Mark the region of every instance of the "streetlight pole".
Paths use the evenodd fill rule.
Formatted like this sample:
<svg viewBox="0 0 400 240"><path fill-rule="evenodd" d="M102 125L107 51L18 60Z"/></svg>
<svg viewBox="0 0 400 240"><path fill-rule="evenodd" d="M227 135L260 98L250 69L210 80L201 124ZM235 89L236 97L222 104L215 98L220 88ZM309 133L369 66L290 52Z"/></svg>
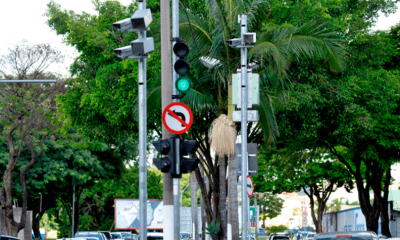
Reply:
<svg viewBox="0 0 400 240"><path fill-rule="evenodd" d="M186 189L190 186L190 183L182 190L181 195L181 199L180 197L181 201L180 199L181 207L182 209L183 205L183 194Z"/></svg>
<svg viewBox="0 0 400 240"><path fill-rule="evenodd" d="M0 79L0 82L3 83L54 83L57 81L55 80L14 80Z"/></svg>
<svg viewBox="0 0 400 240"><path fill-rule="evenodd" d="M242 167L241 171L242 185L242 239L248 239L247 227L248 215L249 215L248 208L248 198L246 188L248 170L248 166L247 139L247 48L242 46L241 51L241 135L241 155ZM247 33L247 14L241 14L241 35L242 45L245 45L243 35Z"/></svg>

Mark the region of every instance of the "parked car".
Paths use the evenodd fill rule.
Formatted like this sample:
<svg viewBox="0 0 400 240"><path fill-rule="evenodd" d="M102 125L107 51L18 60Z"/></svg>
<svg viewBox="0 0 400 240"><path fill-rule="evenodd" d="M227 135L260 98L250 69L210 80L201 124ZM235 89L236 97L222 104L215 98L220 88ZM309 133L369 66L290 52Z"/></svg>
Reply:
<svg viewBox="0 0 400 240"><path fill-rule="evenodd" d="M307 236L310 232L302 231L301 232L297 232L295 236L294 235L294 240L306 240Z"/></svg>
<svg viewBox="0 0 400 240"><path fill-rule="evenodd" d="M137 239L137 235L129 232L112 232L111 234L114 240L115 239L131 239L135 240Z"/></svg>
<svg viewBox="0 0 400 240"><path fill-rule="evenodd" d="M316 235L314 239L315 240L379 240L379 239L375 232L367 231L349 231L345 232L337 232L321 233Z"/></svg>
<svg viewBox="0 0 400 240"><path fill-rule="evenodd" d="M287 235L289 234L283 233L272 233L271 235L270 233L268 240L290 240L289 236Z"/></svg>
<svg viewBox="0 0 400 240"><path fill-rule="evenodd" d="M250 234L250 240L256 240L254 236L254 234ZM242 240L242 235L239 235L239 240Z"/></svg>
<svg viewBox="0 0 400 240"><path fill-rule="evenodd" d="M0 240L22 240L22 239L15 237L7 235L4 235L0 234Z"/></svg>
<svg viewBox="0 0 400 240"><path fill-rule="evenodd" d="M75 234L75 238L97 238L97 240L108 240L104 234L102 232L98 231L81 231L83 232L78 232Z"/></svg>
<svg viewBox="0 0 400 240"><path fill-rule="evenodd" d="M107 231L98 231L102 233L103 233L108 240L114 239L113 238L111 234L111 232Z"/></svg>
<svg viewBox="0 0 400 240"><path fill-rule="evenodd" d="M305 240L313 240L316 235L317 234L313 232L309 232L306 237Z"/></svg>
<svg viewBox="0 0 400 240"><path fill-rule="evenodd" d="M73 238L60 238L56 240L98 240L98 238L94 237L75 237Z"/></svg>
<svg viewBox="0 0 400 240"><path fill-rule="evenodd" d="M181 240L187 240L191 238L191 234L186 232L182 232L180 233L181 235Z"/></svg>
<svg viewBox="0 0 400 240"><path fill-rule="evenodd" d="M148 232L147 235L147 240L163 240L163 233L161 232Z"/></svg>

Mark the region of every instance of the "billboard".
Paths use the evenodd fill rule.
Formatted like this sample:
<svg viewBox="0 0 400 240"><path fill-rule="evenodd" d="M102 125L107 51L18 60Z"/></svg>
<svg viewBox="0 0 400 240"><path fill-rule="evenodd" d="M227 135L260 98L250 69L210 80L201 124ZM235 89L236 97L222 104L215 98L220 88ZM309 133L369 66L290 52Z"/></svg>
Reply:
<svg viewBox="0 0 400 240"><path fill-rule="evenodd" d="M115 230L132 229L139 229L139 199L115 199L114 212L115 210ZM163 229L163 203L161 200L157 200L149 199L147 202L147 229L152 230L159 230Z"/></svg>

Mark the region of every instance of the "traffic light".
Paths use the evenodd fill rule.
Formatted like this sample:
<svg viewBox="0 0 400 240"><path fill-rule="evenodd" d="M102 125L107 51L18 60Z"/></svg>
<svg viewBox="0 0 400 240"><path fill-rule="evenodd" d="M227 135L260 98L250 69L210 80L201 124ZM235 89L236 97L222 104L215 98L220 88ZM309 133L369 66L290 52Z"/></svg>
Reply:
<svg viewBox="0 0 400 240"><path fill-rule="evenodd" d="M184 93L186 93L191 89L192 85L192 83L189 77L185 76L181 77L180 77L176 80L175 85L178 92L186 94Z"/></svg>
<svg viewBox="0 0 400 240"><path fill-rule="evenodd" d="M173 137L168 139L164 139L153 141L152 143L156 149L159 153L165 156L166 157L157 158L153 158L153 162L154 164L161 172L168 173L168 172L173 173L174 171L173 172L174 167L173 166L175 154L174 141Z"/></svg>
<svg viewBox="0 0 400 240"><path fill-rule="evenodd" d="M195 154L199 146L198 142L194 140L181 140L179 136L176 135L168 139L164 139L153 141L152 143L158 152L165 156L160 158L153 158L153 162L156 167L162 172L167 173L171 173L173 178L180 178L182 174L189 173L196 170L199 163L199 159L193 158L189 158L183 157L191 154ZM178 138L179 140L179 159L176 159L176 147ZM179 161L180 172L176 171L176 161Z"/></svg>
<svg viewBox="0 0 400 240"><path fill-rule="evenodd" d="M173 47L173 51L174 53L178 58L174 65L174 69L179 76L175 83L175 86L178 92L185 94L191 89L192 85L190 78L186 76L189 72L191 67L190 63L185 58L188 54L190 50L189 46L185 41L180 38L175 38L173 39L177 41L176 42Z"/></svg>
<svg viewBox="0 0 400 240"><path fill-rule="evenodd" d="M195 140L182 140L180 146L180 174L189 173L196 170L198 166L199 162L199 159L195 158L185 158L184 156L191 154L195 154L199 146L199 143Z"/></svg>

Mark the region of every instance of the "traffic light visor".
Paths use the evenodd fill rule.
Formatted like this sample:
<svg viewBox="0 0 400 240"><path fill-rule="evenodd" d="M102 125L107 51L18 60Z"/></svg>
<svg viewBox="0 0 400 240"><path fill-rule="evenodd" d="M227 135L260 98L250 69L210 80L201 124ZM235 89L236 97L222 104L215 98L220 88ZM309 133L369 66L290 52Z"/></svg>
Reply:
<svg viewBox="0 0 400 240"><path fill-rule="evenodd" d="M176 42L173 47L173 50L176 56L180 57L178 58L183 58L188 54L190 49L188 44L182 40L177 42Z"/></svg>
<svg viewBox="0 0 400 240"><path fill-rule="evenodd" d="M186 93L191 89L192 85L192 84L191 80L187 77L181 77L177 79L175 83L177 91L181 93Z"/></svg>
<svg viewBox="0 0 400 240"><path fill-rule="evenodd" d="M157 141L153 141L152 143L158 152L164 155L167 155L169 153L171 146L168 140L155 140Z"/></svg>
<svg viewBox="0 0 400 240"><path fill-rule="evenodd" d="M186 75L190 70L191 66L189 62L187 60L183 59L179 59L175 62L174 67L175 71L180 75Z"/></svg>
<svg viewBox="0 0 400 240"><path fill-rule="evenodd" d="M182 156L183 155L195 154L199 146L199 143L195 140L184 140L181 144L181 148L180 152Z"/></svg>

